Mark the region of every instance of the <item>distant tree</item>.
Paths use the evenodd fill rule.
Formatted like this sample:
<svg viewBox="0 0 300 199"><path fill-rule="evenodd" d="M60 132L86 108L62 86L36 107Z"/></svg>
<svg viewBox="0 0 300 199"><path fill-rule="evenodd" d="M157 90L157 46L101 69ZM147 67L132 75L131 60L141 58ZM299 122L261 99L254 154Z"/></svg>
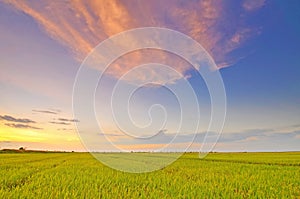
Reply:
<svg viewBox="0 0 300 199"><path fill-rule="evenodd" d="M24 147L20 147L20 148L18 149L22 151L26 149Z"/></svg>

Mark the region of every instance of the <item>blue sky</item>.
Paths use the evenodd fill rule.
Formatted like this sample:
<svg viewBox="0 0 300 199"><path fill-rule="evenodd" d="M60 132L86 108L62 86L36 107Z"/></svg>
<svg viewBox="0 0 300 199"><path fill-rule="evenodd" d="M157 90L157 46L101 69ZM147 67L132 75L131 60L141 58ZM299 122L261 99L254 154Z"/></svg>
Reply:
<svg viewBox="0 0 300 199"><path fill-rule="evenodd" d="M85 131L99 133L99 129L92 128L92 124L74 120L72 105L72 92L76 74L83 60L93 48L108 37L133 28L154 26L168 28L184 33L200 43L213 58L223 79L227 98L227 115L222 135L214 150L219 151L268 151L299 150L300 142L300 55L300 24L300 4L297 0L285 1L268 1L261 0L227 1L221 2L211 0L207 1L173 1L168 2L152 1L112 1L86 2L80 1L67 4L62 2L2 1L0 5L0 87L1 91L0 106L0 148L17 148L24 146L33 149L66 150L85 150L75 128L76 124L85 127ZM159 103L169 110L169 121L164 128L155 127L149 128L159 136L150 141L136 143L121 136L121 132L108 116L111 110L102 101L109 100L109 96L114 84L122 74L141 64L152 62L167 64L181 72L194 88L202 115L201 124L197 132L183 131L172 147L176 150L181 150L184 144L191 144L186 140L191 140L191 133L196 133L197 138L190 150L198 150L201 145L201 140L207 128L210 111L210 100L205 84L197 72L173 55L149 50L131 53L115 62L105 76L102 87L98 90L96 100L96 113L103 126L101 133L105 134L118 145L130 150L154 150L164 145L175 132L179 119L180 108L171 93L164 87L145 87L135 94L132 110L137 121L142 124L149 122L148 110L151 104ZM123 84L129 86L136 79L162 77L165 84L179 89L183 80L175 75L161 76L162 71L151 68L152 76L141 72L124 80ZM158 108L153 113L158 123L164 114ZM190 117L183 125L189 126L196 118ZM27 122L19 119L28 119L34 122ZM137 130L131 134L141 135ZM117 103L121 103L123 99L117 99Z"/></svg>

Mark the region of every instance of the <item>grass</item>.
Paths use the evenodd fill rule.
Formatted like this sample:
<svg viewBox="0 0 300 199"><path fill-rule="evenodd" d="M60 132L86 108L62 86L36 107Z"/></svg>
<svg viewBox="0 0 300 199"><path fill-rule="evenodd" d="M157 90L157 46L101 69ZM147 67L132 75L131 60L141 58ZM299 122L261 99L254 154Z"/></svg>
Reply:
<svg viewBox="0 0 300 199"><path fill-rule="evenodd" d="M0 198L300 198L300 152L287 152L285 153L213 153L201 160L196 153L189 153L185 154L173 164L161 170L149 173L135 174L117 171L105 166L96 160L89 153L0 153Z"/></svg>

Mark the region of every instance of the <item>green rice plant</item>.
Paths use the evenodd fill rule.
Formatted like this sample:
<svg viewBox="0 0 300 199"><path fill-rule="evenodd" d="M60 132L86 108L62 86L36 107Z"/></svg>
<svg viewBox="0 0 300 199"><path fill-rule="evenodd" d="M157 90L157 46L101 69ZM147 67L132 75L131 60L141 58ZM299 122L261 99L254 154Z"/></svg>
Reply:
<svg viewBox="0 0 300 199"><path fill-rule="evenodd" d="M0 198L300 198L300 152L287 152L285 153L212 153L203 159L199 159L197 153L186 153L170 166L154 172L134 174L114 170L104 165L95 159L88 153L42 153L0 154Z"/></svg>

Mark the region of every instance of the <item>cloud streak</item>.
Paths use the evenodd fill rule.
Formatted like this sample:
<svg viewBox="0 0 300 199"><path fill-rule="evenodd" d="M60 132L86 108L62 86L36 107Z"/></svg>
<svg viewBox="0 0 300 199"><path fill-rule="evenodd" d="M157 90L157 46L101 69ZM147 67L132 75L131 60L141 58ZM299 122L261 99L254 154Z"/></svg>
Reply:
<svg viewBox="0 0 300 199"><path fill-rule="evenodd" d="M66 131L71 132L69 131L74 131L74 129L68 128L59 128L56 130L61 131Z"/></svg>
<svg viewBox="0 0 300 199"><path fill-rule="evenodd" d="M41 130L42 128L37 127L25 124L21 124L11 123L5 123L5 125L13 128L26 129L32 129Z"/></svg>
<svg viewBox="0 0 300 199"><path fill-rule="evenodd" d="M7 115L0 115L0 120L2 120L10 122L25 123L36 123L36 122L30 119L22 118L17 118Z"/></svg>
<svg viewBox="0 0 300 199"><path fill-rule="evenodd" d="M36 109L32 110L33 112L42 113L51 114L55 114L55 115L59 113L55 111L43 110L34 110Z"/></svg>
<svg viewBox="0 0 300 199"><path fill-rule="evenodd" d="M56 118L58 119L52 119L56 121L50 121L49 123L53 124L62 125L71 125L72 123L79 122L79 120L75 119L60 118Z"/></svg>
<svg viewBox="0 0 300 199"><path fill-rule="evenodd" d="M65 122L79 122L79 120L75 119L70 119L62 118L58 118L57 120Z"/></svg>
<svg viewBox="0 0 300 199"><path fill-rule="evenodd" d="M114 144L119 145L125 148L130 147L140 149L145 149L151 146L157 146L162 147L165 145L170 144L170 146L179 146L181 143L181 148L192 142L196 145L201 146L202 143L206 134L205 132L201 132L194 134L186 134L182 133L177 135L176 139L174 139L177 134L171 133L167 133L166 129L160 131L154 136L150 139L136 139L129 137L125 135L113 135L107 134L108 137L113 137ZM282 128L272 129L252 129L239 132L227 133L222 133L217 143L220 144L246 143L250 143L254 144L258 142L263 141L267 143L272 143L272 141L277 142L275 143L281 142L285 143L289 140L296 140L300 139L300 128L296 125L297 129L291 129L288 131L282 131ZM212 137L206 137L206 143L214 142L215 139L212 139ZM217 134L210 131L210 135L214 136Z"/></svg>
<svg viewBox="0 0 300 199"><path fill-rule="evenodd" d="M71 125L71 123L65 122L60 122L50 121L52 122L48 122L52 124L65 125Z"/></svg>

